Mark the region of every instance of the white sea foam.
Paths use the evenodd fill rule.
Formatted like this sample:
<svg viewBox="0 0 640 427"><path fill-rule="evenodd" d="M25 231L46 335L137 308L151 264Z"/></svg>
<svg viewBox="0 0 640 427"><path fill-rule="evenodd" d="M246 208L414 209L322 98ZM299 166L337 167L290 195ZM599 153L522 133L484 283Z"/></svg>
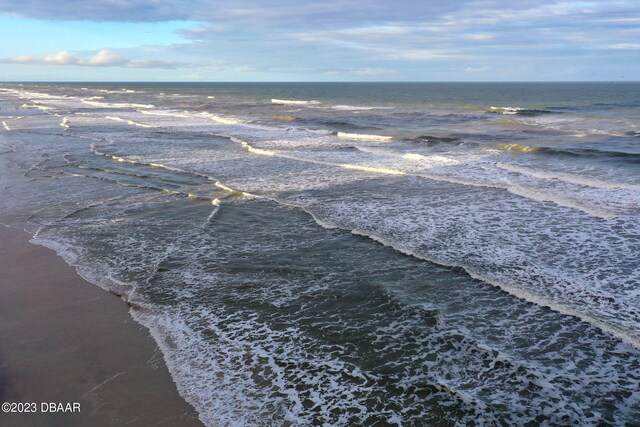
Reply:
<svg viewBox="0 0 640 427"><path fill-rule="evenodd" d="M490 109L491 111L500 112L505 115L514 115L519 113L520 112L525 110L524 108L516 107L499 107L491 106Z"/></svg>
<svg viewBox="0 0 640 427"><path fill-rule="evenodd" d="M506 284L489 277L482 273L476 272L472 270L467 270L472 277L495 286L514 296L542 307L547 307L558 313L575 317L580 319L616 337L640 350L640 337L627 330L622 329L589 314L545 296L537 292L533 292L516 286Z"/></svg>
<svg viewBox="0 0 640 427"><path fill-rule="evenodd" d="M248 151L255 154L270 156L275 156L276 152L269 150L267 150L255 148L245 141L239 139L234 137L230 137L231 140L240 144Z"/></svg>
<svg viewBox="0 0 640 427"><path fill-rule="evenodd" d="M150 109L157 108L152 104L128 103L110 103L104 102L94 101L87 99L82 99L81 102L85 104L101 108L111 108L118 109L123 108L121 109L127 108L138 109L136 108L145 109Z"/></svg>
<svg viewBox="0 0 640 427"><path fill-rule="evenodd" d="M193 117L191 116L186 112L183 113L174 111L165 111L161 110L155 111L147 111L143 110L139 113L150 115L181 118L189 118Z"/></svg>
<svg viewBox="0 0 640 427"><path fill-rule="evenodd" d="M44 111L51 110L55 109L53 107L45 106L34 104L22 104L22 108L34 109L38 109Z"/></svg>
<svg viewBox="0 0 640 427"><path fill-rule="evenodd" d="M427 156L414 153L407 153L402 156L405 159L420 162L429 165L455 165L459 164L459 161L444 156L438 155L429 155Z"/></svg>
<svg viewBox="0 0 640 427"><path fill-rule="evenodd" d="M208 119L217 123L229 125L237 125L247 123L240 119L232 117L226 116L221 116L216 114L201 112L194 115L196 116L203 117Z"/></svg>
<svg viewBox="0 0 640 427"><path fill-rule="evenodd" d="M332 135L333 133L333 131L324 129L317 129L305 128L304 130L310 133L322 135Z"/></svg>
<svg viewBox="0 0 640 427"><path fill-rule="evenodd" d="M134 164L139 163L134 160L119 156L111 155L113 156L109 156L114 160L123 163L129 163Z"/></svg>
<svg viewBox="0 0 640 427"><path fill-rule="evenodd" d="M2 124L5 130L10 131L11 129L6 122L7 121L2 121Z"/></svg>
<svg viewBox="0 0 640 427"><path fill-rule="evenodd" d="M126 123L130 125L135 126L146 128L152 128L156 126L139 123L132 120L123 119L119 117L113 116L106 116L105 118L113 121L122 122Z"/></svg>
<svg viewBox="0 0 640 427"><path fill-rule="evenodd" d="M515 242L506 246L510 249L493 254L496 249L486 245L485 237L479 238L484 232L477 233L467 229L455 214L452 221L441 216L450 209L444 211L429 209L419 215L420 219L410 210L402 213L393 199L386 199L384 203L385 208L380 213L381 205L372 202L372 209L359 210L364 207L357 202L344 205L344 216L325 215L321 217L321 221L328 221L332 224L339 224L344 228L355 222L366 224L367 229L355 232L366 235L391 246L405 253L443 265L463 267L474 276L502 288L510 287L510 293L536 303L543 301L545 306L549 306L560 313L574 315L621 338L637 347L640 339L637 333L630 330L625 332L625 328L600 316L607 311L576 309L580 305L571 300L563 302L559 295L549 296L550 288L556 286L562 290L559 294L582 300L581 295L587 294L585 302L591 298L595 301L610 300L610 291L596 284L591 284L583 290L576 289L579 285L580 277L566 277L567 282L559 278L554 278L554 272L538 272L531 267L516 271L516 277L511 276L509 269L500 268L501 263L500 258L504 256L507 260L513 258L513 254L521 250ZM430 234L424 228L416 228L416 222L423 222L426 227L433 219L429 218L436 218L445 223L436 228L448 229L450 221L457 227L462 227L463 242L458 242L454 232L448 239L447 248L442 251L427 249L434 246L438 247L439 236ZM454 254L458 250L475 252L475 256L490 257L479 264L456 261L457 257L444 255L452 250ZM513 221L504 215L505 222L500 224L496 231L487 230L489 234L497 233L501 239L509 236L500 230L513 228ZM582 206L575 206L570 208L586 211L591 215L601 217L611 215L606 210L598 211ZM526 283L530 283L531 276L543 281L534 289L528 290ZM474 264L484 267L485 263L495 263L496 267L488 269L494 274L479 269ZM525 194L527 198L547 200L547 195ZM403 203L413 206L411 200L402 196L398 196ZM531 262L524 257L516 263L522 267L523 262L527 265ZM419 249L424 241L430 242L426 250ZM566 256L560 252L556 254L557 248L549 249L556 256ZM522 245L539 245L526 239ZM510 282L524 284L515 288L511 288ZM581 248L569 249L565 248L564 251L579 252ZM557 204L564 205L569 202L560 199ZM597 241L602 247L607 248L606 242ZM423 203L417 202L423 210L427 207ZM536 218L530 217L527 222L535 222ZM354 218L368 218L359 222ZM601 249L590 248L587 252ZM461 243L460 249L453 249ZM604 258L599 257L600 262L604 262ZM542 260L538 260L535 264L539 265ZM481 245L476 251L475 245ZM605 222L603 228L609 227ZM330 208L328 212L336 211ZM566 289L573 289L569 293ZM523 277L518 276L519 271ZM440 251L440 256L435 255ZM561 246L559 241L557 246Z"/></svg>
<svg viewBox="0 0 640 427"><path fill-rule="evenodd" d="M256 197L256 196L250 193L233 189L225 185L218 181L217 180L214 184L214 185L219 188L230 193L235 194L241 195L249 197Z"/></svg>
<svg viewBox="0 0 640 427"><path fill-rule="evenodd" d="M502 169L532 177L548 180L557 180L568 183L603 189L623 189L640 190L640 185L636 185L627 183L622 183L592 178L585 176L562 172L557 172L506 163L500 162L496 166Z"/></svg>
<svg viewBox="0 0 640 427"><path fill-rule="evenodd" d="M392 109L395 107L381 106L367 106L347 105L336 105L329 108L344 111L350 111L369 110Z"/></svg>
<svg viewBox="0 0 640 427"><path fill-rule="evenodd" d="M551 191L540 188L517 186L511 186L507 190L514 194L534 200L542 202L551 202L560 206L578 210L603 219L610 219L620 215L616 212L605 208L587 205L579 201Z"/></svg>
<svg viewBox="0 0 640 427"><path fill-rule="evenodd" d="M297 100L275 99L271 99L271 103L282 105L299 106L320 105L321 103L320 101L314 100Z"/></svg>
<svg viewBox="0 0 640 427"><path fill-rule="evenodd" d="M340 164L339 166L343 168L362 171L382 174L393 175L406 175L406 173L402 171L391 169L375 167L363 165L351 164Z"/></svg>
<svg viewBox="0 0 640 427"><path fill-rule="evenodd" d="M337 135L340 138L356 140L373 141L381 142L385 142L393 140L393 137L389 136L385 136L370 134L362 134L352 133L338 132Z"/></svg>

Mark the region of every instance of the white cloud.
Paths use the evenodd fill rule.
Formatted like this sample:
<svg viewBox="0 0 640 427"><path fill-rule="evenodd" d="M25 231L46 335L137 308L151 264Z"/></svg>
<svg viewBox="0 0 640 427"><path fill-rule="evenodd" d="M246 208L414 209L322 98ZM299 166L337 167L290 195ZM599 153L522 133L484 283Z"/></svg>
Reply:
<svg viewBox="0 0 640 427"><path fill-rule="evenodd" d="M488 70L488 68L487 66L483 66L475 67L470 66L465 68L465 73L480 73Z"/></svg>
<svg viewBox="0 0 640 427"><path fill-rule="evenodd" d="M108 50L100 50L94 55L87 58L74 55L67 51L62 51L42 57L26 56L21 56L13 58L0 59L0 63L21 64L34 64L45 65L68 66L114 67L139 68L161 68L172 69L198 67L207 64L194 64L181 62L161 60L129 59L123 57L115 52Z"/></svg>
<svg viewBox="0 0 640 427"><path fill-rule="evenodd" d="M123 58L116 53L112 51L106 50L100 50L94 57L90 58L86 61L86 65L101 66L112 66L125 65L127 62L127 60Z"/></svg>
<svg viewBox="0 0 640 427"><path fill-rule="evenodd" d="M633 50L640 49L640 44L626 43L622 43L618 44L613 44L606 47L608 47L612 49L629 50Z"/></svg>
<svg viewBox="0 0 640 427"><path fill-rule="evenodd" d="M391 74L395 73L395 70L391 70L382 68L363 68L365 69L360 69L352 71L352 75L353 74L361 76L369 76L378 75Z"/></svg>
<svg viewBox="0 0 640 427"><path fill-rule="evenodd" d="M252 66L246 65L241 65L243 66L238 66L234 68L233 67L233 71L241 73L245 73L254 72L258 71L258 69Z"/></svg>
<svg viewBox="0 0 640 427"><path fill-rule="evenodd" d="M496 34L484 33L476 33L474 34L469 34L465 36L464 37L470 40L479 41L486 41L491 40L496 38Z"/></svg>
<svg viewBox="0 0 640 427"><path fill-rule="evenodd" d="M76 58L66 51L63 51L47 56L42 60L46 63L57 65L69 65L77 62L77 58Z"/></svg>
<svg viewBox="0 0 640 427"><path fill-rule="evenodd" d="M385 55L386 60L387 59L417 61L432 61L439 60L462 59L463 57L459 55L437 50L427 49L414 49L402 50L388 49Z"/></svg>

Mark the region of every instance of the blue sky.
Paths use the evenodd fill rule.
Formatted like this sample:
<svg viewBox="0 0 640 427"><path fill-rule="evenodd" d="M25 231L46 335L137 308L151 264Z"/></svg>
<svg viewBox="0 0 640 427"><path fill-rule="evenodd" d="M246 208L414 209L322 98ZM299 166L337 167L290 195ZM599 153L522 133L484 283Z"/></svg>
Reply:
<svg viewBox="0 0 640 427"><path fill-rule="evenodd" d="M1 0L0 5L0 80L163 81L459 81L640 80L640 1L552 1L538 0L380 1L326 0L322 1L250 0L69 0L63 3L50 0Z"/></svg>

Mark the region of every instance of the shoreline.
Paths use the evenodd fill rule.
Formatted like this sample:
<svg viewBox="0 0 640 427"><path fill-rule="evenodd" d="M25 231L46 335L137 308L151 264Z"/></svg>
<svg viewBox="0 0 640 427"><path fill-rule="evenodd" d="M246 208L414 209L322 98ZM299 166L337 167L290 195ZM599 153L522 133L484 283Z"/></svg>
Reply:
<svg viewBox="0 0 640 427"><path fill-rule="evenodd" d="M52 250L29 242L31 235L21 230L0 226L0 355L0 401L14 403L37 403L37 410L33 413L0 413L0 422L9 425L112 425L117 424L202 426L195 409L181 397L163 359L162 353L146 328L135 321L129 312L129 307L122 299L83 279ZM54 412L41 410L41 403L80 404L80 412Z"/></svg>

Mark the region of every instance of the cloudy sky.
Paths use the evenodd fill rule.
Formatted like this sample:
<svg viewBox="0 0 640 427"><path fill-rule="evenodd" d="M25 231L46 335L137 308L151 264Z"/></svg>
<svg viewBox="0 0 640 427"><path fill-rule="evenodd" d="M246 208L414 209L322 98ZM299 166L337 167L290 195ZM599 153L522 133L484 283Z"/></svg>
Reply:
<svg viewBox="0 0 640 427"><path fill-rule="evenodd" d="M452 0L393 1L389 0L226 0L0 0L0 80L165 81L455 81L640 80L640 1Z"/></svg>

